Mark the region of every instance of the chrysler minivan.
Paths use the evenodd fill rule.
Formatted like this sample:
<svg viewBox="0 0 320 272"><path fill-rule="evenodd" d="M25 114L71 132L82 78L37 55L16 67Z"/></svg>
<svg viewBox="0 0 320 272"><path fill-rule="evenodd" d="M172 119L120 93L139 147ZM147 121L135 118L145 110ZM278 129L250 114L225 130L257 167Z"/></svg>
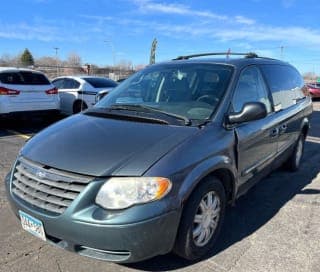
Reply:
<svg viewBox="0 0 320 272"><path fill-rule="evenodd" d="M278 60L259 57L254 53L217 58L218 53L178 57L174 60L149 66L133 75L90 109L54 124L30 139L21 150L5 181L7 192L13 211L20 220L23 228L34 235L55 245L82 255L114 262L136 262L172 251L186 259L197 260L212 251L223 224L227 205L234 202L259 180L278 167L284 165L291 171L298 170L302 158L304 143L308 132L312 110L311 100L305 90L303 79L293 66Z"/></svg>

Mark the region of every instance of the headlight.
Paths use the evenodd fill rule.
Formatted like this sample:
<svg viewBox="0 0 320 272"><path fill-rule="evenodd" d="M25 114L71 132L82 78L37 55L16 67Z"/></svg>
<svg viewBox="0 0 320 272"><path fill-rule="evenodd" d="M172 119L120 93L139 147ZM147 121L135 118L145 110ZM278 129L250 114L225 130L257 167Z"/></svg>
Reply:
<svg viewBox="0 0 320 272"><path fill-rule="evenodd" d="M95 95L95 103L99 102L100 100L106 96L109 92L109 90L103 90L99 92Z"/></svg>
<svg viewBox="0 0 320 272"><path fill-rule="evenodd" d="M149 202L160 199L166 195L170 190L172 185L169 179L158 177L136 177L124 178L118 177L120 178L112 178L105 182L105 183L100 189L96 197L96 203L102 207L108 209L123 209L129 207L133 205L138 204Z"/></svg>

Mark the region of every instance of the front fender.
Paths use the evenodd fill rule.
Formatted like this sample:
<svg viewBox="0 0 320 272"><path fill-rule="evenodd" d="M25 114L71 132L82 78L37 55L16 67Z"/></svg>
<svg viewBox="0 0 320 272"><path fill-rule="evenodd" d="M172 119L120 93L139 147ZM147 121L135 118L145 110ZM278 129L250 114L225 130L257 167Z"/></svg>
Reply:
<svg viewBox="0 0 320 272"><path fill-rule="evenodd" d="M232 180L232 198L233 200L236 193L236 169L232 160L228 157L224 155L220 155L208 159L202 162L192 169L185 178L179 189L178 197L182 205L189 197L193 191L197 186L202 179L218 170L227 170L231 174Z"/></svg>

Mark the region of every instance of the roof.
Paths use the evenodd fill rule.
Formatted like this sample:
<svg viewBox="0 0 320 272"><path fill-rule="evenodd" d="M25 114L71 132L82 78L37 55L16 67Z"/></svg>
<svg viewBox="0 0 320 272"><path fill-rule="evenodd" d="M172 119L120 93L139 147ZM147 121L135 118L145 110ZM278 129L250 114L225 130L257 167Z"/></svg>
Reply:
<svg viewBox="0 0 320 272"><path fill-rule="evenodd" d="M103 76L99 76L83 75L75 75L69 76L65 75L67 76L60 76L53 79L53 80L63 78L78 79L83 79L81 80L88 78L101 78L110 79L108 78Z"/></svg>
<svg viewBox="0 0 320 272"><path fill-rule="evenodd" d="M42 75L42 72L31 69L26 68L10 67L0 67L0 72L7 71L17 72L22 71L27 71L37 73L41 73Z"/></svg>

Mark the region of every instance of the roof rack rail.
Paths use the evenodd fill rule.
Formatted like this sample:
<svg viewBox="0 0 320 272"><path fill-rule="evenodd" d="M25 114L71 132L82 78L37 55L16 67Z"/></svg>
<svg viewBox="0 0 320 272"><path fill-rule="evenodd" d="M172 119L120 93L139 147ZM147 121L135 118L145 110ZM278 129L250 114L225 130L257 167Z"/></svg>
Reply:
<svg viewBox="0 0 320 272"><path fill-rule="evenodd" d="M224 56L228 57L232 55L241 56L245 56L245 58L256 58L260 57L255 53L253 52L243 53L225 52L220 52L216 53L212 52L214 53L203 53L190 55L180 56L172 60L186 60L192 58L207 56Z"/></svg>

